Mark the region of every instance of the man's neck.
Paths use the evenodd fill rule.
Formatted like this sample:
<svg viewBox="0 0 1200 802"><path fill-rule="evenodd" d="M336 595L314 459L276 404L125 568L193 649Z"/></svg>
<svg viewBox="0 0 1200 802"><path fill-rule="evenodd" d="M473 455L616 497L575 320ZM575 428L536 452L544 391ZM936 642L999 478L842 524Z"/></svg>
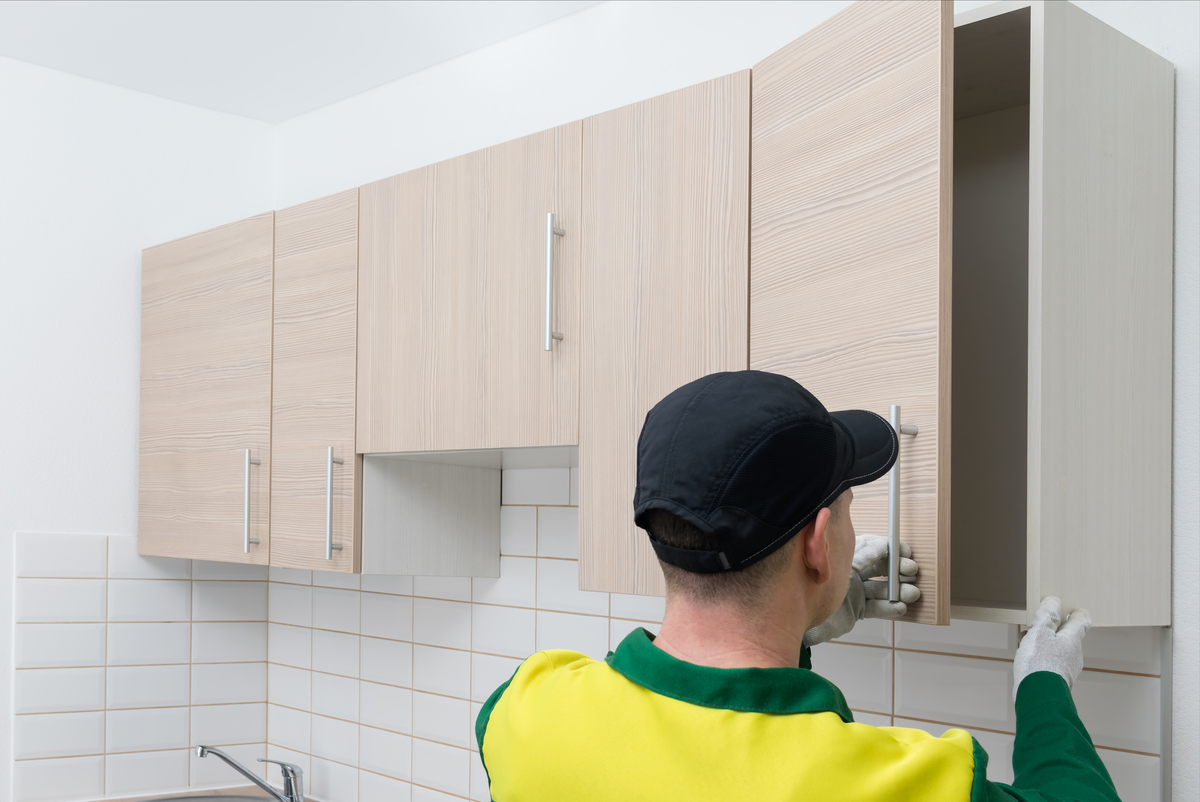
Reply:
<svg viewBox="0 0 1200 802"><path fill-rule="evenodd" d="M747 613L734 607L711 604L698 604L688 598L670 598L668 602L663 624L654 644L672 656L693 664L721 668L757 668L794 667L799 665L803 634L798 616L784 615L788 620L778 620L765 609Z"/></svg>

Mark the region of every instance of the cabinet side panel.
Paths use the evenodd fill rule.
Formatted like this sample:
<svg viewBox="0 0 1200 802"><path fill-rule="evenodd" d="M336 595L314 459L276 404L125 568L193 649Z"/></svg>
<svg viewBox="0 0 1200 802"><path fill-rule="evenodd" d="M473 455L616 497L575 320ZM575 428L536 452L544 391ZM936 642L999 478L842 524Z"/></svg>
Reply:
<svg viewBox="0 0 1200 802"><path fill-rule="evenodd" d="M357 558L354 503L359 461L355 459L356 325L359 209L357 189L282 210L276 214L276 234L272 419L272 566L353 572ZM344 463L333 466L333 542L343 547L325 561L325 524L328 448Z"/></svg>
<svg viewBox="0 0 1200 802"><path fill-rule="evenodd" d="M919 426L917 437L901 437L900 532L920 566L921 602L910 606L909 621L949 623L951 217L953 48L951 4L922 0L918 2L857 2L754 67L751 221L750 367L791 376L811 391L830 409L865 408L886 417L892 404L901 406L903 423ZM887 534L887 481L856 488L852 515L859 533Z"/></svg>
<svg viewBox="0 0 1200 802"><path fill-rule="evenodd" d="M595 590L662 595L663 577L646 535L633 524L637 440L646 412L668 393L687 382L714 372L747 368L748 255L749 71L744 71L584 120L583 174L582 340L580 391L580 588Z"/></svg>
<svg viewBox="0 0 1200 802"><path fill-rule="evenodd" d="M1031 122L1029 535L1030 551L1028 610L1044 595L1059 595L1067 608L1086 606L1097 625L1169 625L1171 580L1173 68L1169 62L1068 3L1047 3L1034 9Z"/></svg>
<svg viewBox="0 0 1200 802"><path fill-rule="evenodd" d="M143 259L139 475L139 553L234 562L267 564L269 552L269 525L273 212L145 250ZM251 537L261 542L243 554L244 452L247 447L261 464L250 467Z"/></svg>

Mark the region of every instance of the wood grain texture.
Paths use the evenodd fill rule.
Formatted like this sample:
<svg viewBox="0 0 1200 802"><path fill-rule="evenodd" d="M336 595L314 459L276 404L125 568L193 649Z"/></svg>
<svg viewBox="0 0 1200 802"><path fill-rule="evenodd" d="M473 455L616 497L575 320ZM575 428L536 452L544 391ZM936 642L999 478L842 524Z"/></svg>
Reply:
<svg viewBox="0 0 1200 802"><path fill-rule="evenodd" d="M364 458L363 507L363 572L373 574L499 577L501 473L499 469L369 456Z"/></svg>
<svg viewBox="0 0 1200 802"><path fill-rule="evenodd" d="M633 524L632 507L636 476L636 443L645 415L666 394L689 381L714 372L747 368L750 73L743 71L584 120L581 394L580 398L580 588L593 590L662 595L665 591L660 567L644 533Z"/></svg>
<svg viewBox="0 0 1200 802"><path fill-rule="evenodd" d="M361 201L358 449L363 453L575 444L577 428L580 123L574 123L364 186ZM566 336L550 353L543 350L545 213L553 211L568 233L556 246L556 328Z"/></svg>
<svg viewBox="0 0 1200 802"><path fill-rule="evenodd" d="M920 426L919 436L903 438L901 464L901 535L920 564L921 602L911 606L908 620L942 624L949 622L951 223L953 42L951 3L934 0L856 3L755 66L752 131L750 367L788 375L809 389L830 409L863 408L887 416L889 404L901 405L903 422ZM886 483L881 481L855 490L854 517L859 533L886 534Z"/></svg>
<svg viewBox="0 0 1200 802"><path fill-rule="evenodd" d="M1172 435L1173 64L1066 2L1050 2L1033 6L1031 120L1028 599L1030 614L1044 595L1059 595L1067 608L1086 606L1099 626L1170 624Z"/></svg>
<svg viewBox="0 0 1200 802"><path fill-rule="evenodd" d="M272 267L274 213L265 214L144 250L142 264L142 306L138 549L141 554L266 565L269 557L269 500L271 463ZM251 537L261 541L243 554L244 451L247 447L261 464L251 468Z"/></svg>
<svg viewBox="0 0 1200 802"><path fill-rule="evenodd" d="M271 492L271 566L349 572L360 570L360 522L355 493L361 480L361 459L355 455L356 331L358 255L358 190L352 190L278 211L275 222L275 274ZM333 468L333 543L342 545L328 562L325 558L325 524L327 447L345 462Z"/></svg>

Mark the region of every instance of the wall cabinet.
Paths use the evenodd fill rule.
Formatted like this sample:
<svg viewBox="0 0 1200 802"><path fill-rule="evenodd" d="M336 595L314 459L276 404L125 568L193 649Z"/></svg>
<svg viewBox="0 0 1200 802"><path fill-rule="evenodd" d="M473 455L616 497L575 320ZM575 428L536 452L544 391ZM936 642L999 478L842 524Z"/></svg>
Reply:
<svg viewBox="0 0 1200 802"><path fill-rule="evenodd" d="M143 255L138 527L138 547L141 554L261 564L268 563L270 533L272 329L271 325L273 212L147 249Z"/></svg>
<svg viewBox="0 0 1200 802"><path fill-rule="evenodd" d="M580 588L661 595L664 591L662 574L646 536L631 520L636 478L636 445L643 419L651 407L678 386L712 372L747 368L747 341L750 73L744 71L589 118L584 122L582 366L580 384Z"/></svg>

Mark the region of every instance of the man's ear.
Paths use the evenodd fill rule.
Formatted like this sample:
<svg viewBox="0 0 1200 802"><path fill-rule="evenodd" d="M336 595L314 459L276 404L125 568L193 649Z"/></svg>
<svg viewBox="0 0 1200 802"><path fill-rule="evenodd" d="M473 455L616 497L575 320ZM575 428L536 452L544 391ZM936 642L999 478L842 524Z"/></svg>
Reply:
<svg viewBox="0 0 1200 802"><path fill-rule="evenodd" d="M822 508L818 513L816 518L797 534L800 541L798 550L801 554L806 572L815 584L823 584L832 577L829 554L829 544L827 538L828 526L831 516L830 508Z"/></svg>

